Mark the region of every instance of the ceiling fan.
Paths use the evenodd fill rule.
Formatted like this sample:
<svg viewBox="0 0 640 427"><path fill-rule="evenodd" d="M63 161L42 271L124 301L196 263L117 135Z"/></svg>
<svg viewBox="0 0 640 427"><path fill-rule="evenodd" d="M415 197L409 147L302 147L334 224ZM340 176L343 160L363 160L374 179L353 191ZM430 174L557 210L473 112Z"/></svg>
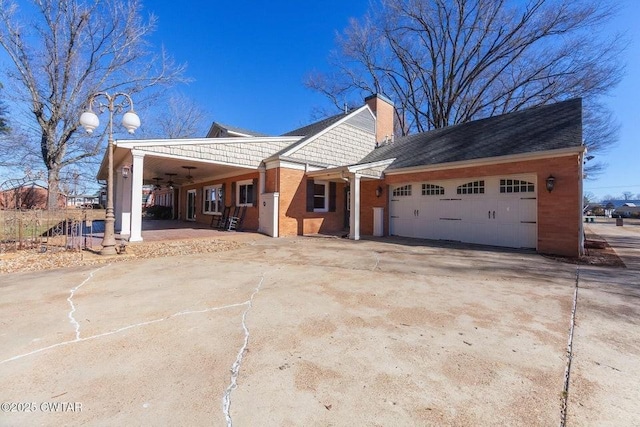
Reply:
<svg viewBox="0 0 640 427"><path fill-rule="evenodd" d="M191 170L196 169L197 169L197 167L191 166L183 166L181 167L188 170L186 177L188 183L191 184L194 182L194 179L192 175L191 174Z"/></svg>
<svg viewBox="0 0 640 427"><path fill-rule="evenodd" d="M158 177L156 177L152 179L156 182L153 188L153 190L157 191L161 189L160 181L164 180L163 179Z"/></svg>
<svg viewBox="0 0 640 427"><path fill-rule="evenodd" d="M174 184L173 177L177 175L176 173L165 173L165 175L169 176L169 178L167 182L167 188L171 190L175 189L174 188Z"/></svg>

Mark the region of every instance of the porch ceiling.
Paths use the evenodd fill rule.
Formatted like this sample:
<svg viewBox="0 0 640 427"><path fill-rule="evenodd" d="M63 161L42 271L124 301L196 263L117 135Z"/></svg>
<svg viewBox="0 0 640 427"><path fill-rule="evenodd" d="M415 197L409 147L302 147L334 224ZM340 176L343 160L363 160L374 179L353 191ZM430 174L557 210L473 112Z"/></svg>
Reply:
<svg viewBox="0 0 640 427"><path fill-rule="evenodd" d="M156 184L155 178L162 178L162 182L166 183L170 178L168 174L177 174L171 177L172 181L177 185L189 184L187 177L190 174L193 178L193 182L200 182L210 180L222 176L252 171L252 169L190 160L166 158L167 157L157 157L150 155L146 155L144 159L143 184ZM194 167L190 170L185 167Z"/></svg>
<svg viewBox="0 0 640 427"><path fill-rule="evenodd" d="M146 154L144 158L143 185L149 185L157 183L153 178L161 178L160 184L166 183L170 178L167 174L175 174L171 179L176 186L188 184L187 175L191 175L195 183L209 180L224 176L251 172L256 170L254 169L213 163L195 159L176 158L164 156L155 156L152 154ZM130 150L117 147L114 151L114 169L119 170L122 166L131 164ZM106 157L104 157L97 179L107 180L107 172ZM183 166L194 167L190 171Z"/></svg>

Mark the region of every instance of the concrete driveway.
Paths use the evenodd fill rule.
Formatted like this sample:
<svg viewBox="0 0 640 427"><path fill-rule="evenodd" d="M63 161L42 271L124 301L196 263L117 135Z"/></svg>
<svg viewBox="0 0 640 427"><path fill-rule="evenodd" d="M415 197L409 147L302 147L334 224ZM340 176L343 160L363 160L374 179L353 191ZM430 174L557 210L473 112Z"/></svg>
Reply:
<svg viewBox="0 0 640 427"><path fill-rule="evenodd" d="M354 241L328 238L271 239L257 235L242 249L220 253L130 261L88 268L0 276L0 402L4 402L0 425L298 425L558 425L577 267L532 254L456 246L427 246L412 240ZM620 376L627 385L638 367L637 329L637 315L617 292L628 288L612 280L605 300L594 294L589 312L606 318L606 328L600 331L601 317L579 319L577 341L577 382L571 384L569 418L598 422L598 410L608 390L610 376ZM625 329L615 348L615 360L605 359L609 331ZM617 406L619 424L632 424L635 408L623 403ZM602 283L596 274L589 276L590 287L597 293ZM616 312L622 303L626 314ZM590 347L594 339L601 349Z"/></svg>

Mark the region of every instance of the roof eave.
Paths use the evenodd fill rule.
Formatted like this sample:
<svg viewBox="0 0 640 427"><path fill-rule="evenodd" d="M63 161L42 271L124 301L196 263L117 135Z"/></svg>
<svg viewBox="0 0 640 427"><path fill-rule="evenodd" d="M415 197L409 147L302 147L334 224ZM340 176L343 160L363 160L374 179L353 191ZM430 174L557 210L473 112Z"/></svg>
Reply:
<svg viewBox="0 0 640 427"><path fill-rule="evenodd" d="M422 165L399 168L387 169L385 172L386 175L396 175L406 173L464 168L475 166L481 166L491 164L497 164L510 163L518 161L525 161L564 156L574 154L581 154L585 152L586 146L575 146L566 148L536 152L484 158L469 160L428 165Z"/></svg>
<svg viewBox="0 0 640 427"><path fill-rule="evenodd" d="M314 177L330 179L344 178L352 174L358 174L365 170L390 165L396 158L375 162L342 166L309 172L306 174L310 177ZM382 170L374 176L363 175L363 178L369 178L378 179L382 178Z"/></svg>
<svg viewBox="0 0 640 427"><path fill-rule="evenodd" d="M289 142L293 143L298 141L302 137L284 137L280 136L276 137L259 137L252 136L248 137L207 138L172 139L122 140L116 141L118 147L130 149L139 148L144 149L144 147L169 145L169 146L182 145L217 144L233 144L246 143L255 144L269 142Z"/></svg>

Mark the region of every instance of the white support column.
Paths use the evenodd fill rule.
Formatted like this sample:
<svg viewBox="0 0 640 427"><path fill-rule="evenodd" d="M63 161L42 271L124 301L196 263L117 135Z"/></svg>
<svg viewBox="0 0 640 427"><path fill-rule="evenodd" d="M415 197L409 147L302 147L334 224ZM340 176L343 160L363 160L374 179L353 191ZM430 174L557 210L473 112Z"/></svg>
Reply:
<svg viewBox="0 0 640 427"><path fill-rule="evenodd" d="M265 193L266 185L266 169L264 166L260 166L259 169L259 194L263 194Z"/></svg>
<svg viewBox="0 0 640 427"><path fill-rule="evenodd" d="M360 240L360 186L361 176L357 173L353 173L350 178L350 204L351 208L350 213L350 231L349 238L353 240Z"/></svg>
<svg viewBox="0 0 640 427"><path fill-rule="evenodd" d="M124 178L122 174L122 167L120 167L115 175L117 184L116 186L115 213L116 222L115 227L121 236L129 236L131 233L131 208L132 186L132 181L131 177Z"/></svg>
<svg viewBox="0 0 640 427"><path fill-rule="evenodd" d="M131 233L129 239L130 242L135 242L143 240L141 233L142 223L142 191L143 179L144 153L136 150L132 150L133 162L131 174Z"/></svg>

